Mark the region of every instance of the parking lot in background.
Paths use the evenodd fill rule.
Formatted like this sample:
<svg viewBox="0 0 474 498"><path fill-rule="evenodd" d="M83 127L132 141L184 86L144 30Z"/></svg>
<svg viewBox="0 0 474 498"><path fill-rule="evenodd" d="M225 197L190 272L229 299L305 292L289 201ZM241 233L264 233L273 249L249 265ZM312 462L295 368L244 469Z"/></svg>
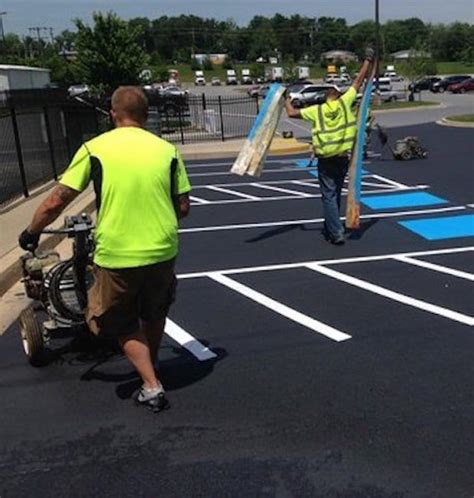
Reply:
<svg viewBox="0 0 474 498"><path fill-rule="evenodd" d="M140 383L123 358L115 354L80 350L67 351L41 370L30 367L22 354L17 325L2 336L1 411L0 495L21 496L33 488L36 496L129 495L140 488L140 496L293 496L331 498L471 498L474 487L473 397L472 393L474 322L472 283L474 279L472 131L429 125L393 130L391 139L416 133L429 152L428 161L395 162L386 150L366 163L362 181L362 225L341 248L327 243L321 233L323 221L316 165L308 167L309 157L270 157L260 179L230 175L231 160L188 163L188 172L193 185L191 214L180 227L181 250L178 265L178 299L170 314L160 358L160 371L173 408L157 416L134 407L129 396Z"/></svg>

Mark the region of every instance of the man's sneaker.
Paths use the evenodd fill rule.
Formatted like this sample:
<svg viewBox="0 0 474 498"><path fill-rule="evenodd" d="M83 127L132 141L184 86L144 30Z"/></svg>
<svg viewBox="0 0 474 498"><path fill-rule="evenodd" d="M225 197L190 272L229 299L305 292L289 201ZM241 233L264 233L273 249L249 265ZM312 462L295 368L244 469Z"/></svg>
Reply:
<svg viewBox="0 0 474 498"><path fill-rule="evenodd" d="M143 386L134 397L135 404L138 406L143 406L149 409L155 413L165 410L170 408L170 404L166 397L164 392L160 392L152 397L145 391Z"/></svg>

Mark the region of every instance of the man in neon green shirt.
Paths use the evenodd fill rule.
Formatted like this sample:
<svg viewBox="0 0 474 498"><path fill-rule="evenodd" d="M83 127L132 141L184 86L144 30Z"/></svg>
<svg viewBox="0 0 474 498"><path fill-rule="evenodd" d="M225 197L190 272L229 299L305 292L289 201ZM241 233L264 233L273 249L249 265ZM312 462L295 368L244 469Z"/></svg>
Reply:
<svg viewBox="0 0 474 498"><path fill-rule="evenodd" d="M160 411L168 406L161 383L157 377L153 365L163 333L166 316L175 292L174 262L178 252L178 219L188 214L190 185L181 156L174 146L143 129L148 113L148 102L142 91L135 87L121 87L113 94L111 116L117 128L85 143L78 150L56 188L37 210L29 227L21 234L19 242L24 249L37 246L41 231L58 217L64 208L93 181L97 206L96 249L94 255L94 283L88 294L87 321L91 332L117 338L125 354L143 379L143 386L136 398L137 403L145 405L155 411Z"/></svg>
<svg viewBox="0 0 474 498"><path fill-rule="evenodd" d="M340 220L341 192L348 169L350 157L357 133L356 117L352 110L359 90L368 73L374 54L372 49L368 49L366 55L367 57L357 77L348 91L343 94L335 87L327 91L325 103L308 107L300 110L293 107L289 99L286 100L285 105L288 117L303 119L312 122L312 140L315 155L318 159L318 175L320 184L325 222L325 235L330 242L337 245L345 244L344 228Z"/></svg>

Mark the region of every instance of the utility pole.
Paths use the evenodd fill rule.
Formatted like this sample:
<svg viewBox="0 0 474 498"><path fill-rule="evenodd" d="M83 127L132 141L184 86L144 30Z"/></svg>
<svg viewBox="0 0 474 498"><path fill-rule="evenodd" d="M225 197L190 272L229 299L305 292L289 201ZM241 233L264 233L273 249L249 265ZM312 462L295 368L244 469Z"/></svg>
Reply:
<svg viewBox="0 0 474 498"><path fill-rule="evenodd" d="M8 13L4 11L2 12L0 12L0 35L2 39L2 42L5 43L5 36L3 22L3 16L4 16Z"/></svg>
<svg viewBox="0 0 474 498"><path fill-rule="evenodd" d="M376 65L376 70L375 74L376 80L375 84L376 92L379 93L379 71L380 49L380 28L379 5L379 0L375 0L375 36L376 40L375 41L376 45L375 49Z"/></svg>

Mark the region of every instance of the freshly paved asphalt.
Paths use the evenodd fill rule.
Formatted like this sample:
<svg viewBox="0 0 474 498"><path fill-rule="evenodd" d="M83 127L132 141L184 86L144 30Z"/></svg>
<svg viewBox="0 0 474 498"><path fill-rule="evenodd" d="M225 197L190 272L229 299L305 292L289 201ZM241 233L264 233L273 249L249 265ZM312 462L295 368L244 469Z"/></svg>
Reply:
<svg viewBox="0 0 474 498"><path fill-rule="evenodd" d="M124 358L81 346L56 357L50 365L36 369L26 364L15 325L0 340L0 497L61 496L393 498L472 498L474 491L474 398L472 389L474 338L471 327L367 292L303 268L231 275L232 279L353 336L338 344L204 277L180 280L178 300L170 317L217 354L217 359L201 362L167 338L160 355L160 370L172 404L172 409L157 416L133 406L128 396L139 383ZM353 234L343 248L326 244L320 233L321 223L183 234L178 273L182 273L470 246L472 238L428 242L390 219L366 220L360 233ZM451 205L472 204L472 159L474 132L428 125L391 131L394 137L417 134L430 151L430 160L401 163L388 158L368 164L369 171L408 185L429 184L429 192L449 200ZM389 260L329 266L338 271L472 316L472 290L467 281ZM320 199L291 200L195 206L182 228L317 218L321 216ZM199 172L227 172L229 166L190 167L194 186L247 181L233 176L193 176ZM472 252L423 257L423 260L473 273ZM260 181L311 178L305 170L264 174ZM288 163L272 163L266 169L287 168Z"/></svg>

